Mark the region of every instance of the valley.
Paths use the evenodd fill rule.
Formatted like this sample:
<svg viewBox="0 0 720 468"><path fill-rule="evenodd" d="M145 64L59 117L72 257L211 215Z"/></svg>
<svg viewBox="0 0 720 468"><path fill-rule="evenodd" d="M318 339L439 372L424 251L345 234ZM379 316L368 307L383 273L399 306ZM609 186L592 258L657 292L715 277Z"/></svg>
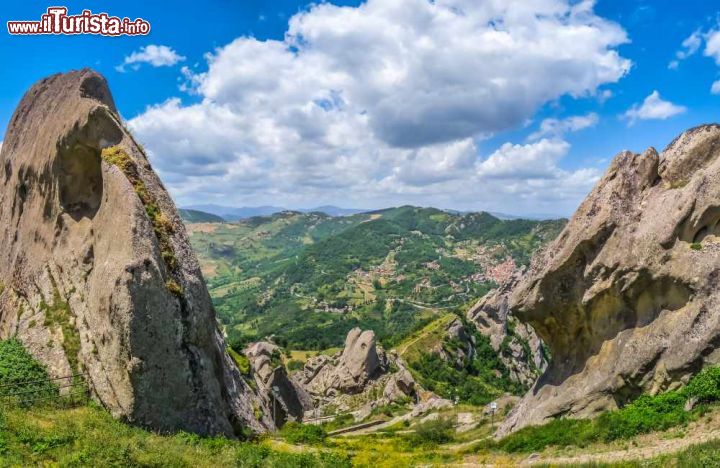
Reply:
<svg viewBox="0 0 720 468"><path fill-rule="evenodd" d="M298 350L319 350L341 345L346 333L354 327L374 330L380 343L388 347L396 346L406 337L447 312L463 313L466 308L521 267L527 265L533 252L554 237L564 225L564 221L501 220L487 213L455 214L435 209L408 206L335 218L323 213L286 212L229 223L211 223L187 224L191 243L199 258L219 317L231 342L248 342L271 336L278 345Z"/></svg>

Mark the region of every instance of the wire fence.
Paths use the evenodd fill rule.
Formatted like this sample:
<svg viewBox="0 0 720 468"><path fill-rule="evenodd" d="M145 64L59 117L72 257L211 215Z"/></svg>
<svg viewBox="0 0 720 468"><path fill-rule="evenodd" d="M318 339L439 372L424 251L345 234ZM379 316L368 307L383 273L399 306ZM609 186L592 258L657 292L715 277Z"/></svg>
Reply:
<svg viewBox="0 0 720 468"><path fill-rule="evenodd" d="M5 407L18 405L27 406L38 404L58 404L64 406L75 406L87 403L90 397L89 389L86 384L86 374L81 373L46 379L22 381L0 384L0 406Z"/></svg>

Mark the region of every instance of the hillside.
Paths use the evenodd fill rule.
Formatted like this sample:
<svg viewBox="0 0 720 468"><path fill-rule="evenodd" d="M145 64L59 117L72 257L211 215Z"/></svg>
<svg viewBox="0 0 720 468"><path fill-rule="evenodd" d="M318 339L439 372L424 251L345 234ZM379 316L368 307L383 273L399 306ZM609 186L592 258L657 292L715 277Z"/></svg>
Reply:
<svg viewBox="0 0 720 468"><path fill-rule="evenodd" d="M60 397L54 383L48 382L45 368L34 360L17 341L0 341L0 356L4 365L0 372L0 385L7 386L2 392L3 406L0 415L0 466L156 466L201 467L221 466L290 468L294 467L409 466L446 464L514 466L523 463L547 465L591 463L595 466L652 467L675 466L717 466L719 443L716 438L720 420L715 389L720 375L716 368L691 381L686 392L672 392L645 399L643 404L601 415L596 421L561 420L525 430L498 441L491 439L493 421L478 408L466 405L433 409L410 418L398 413L399 405L382 407L368 417L382 423L366 430L352 430L343 436L332 432L346 421L342 416L321 426L293 424L276 433L257 440L233 440L222 437L204 437L184 432L162 434L127 425L93 403ZM705 402L692 411L682 410L683 401L692 395ZM41 401L28 401L26 395L41 396ZM20 397L7 398L7 393L18 393ZM497 415L502 420L504 410Z"/></svg>
<svg viewBox="0 0 720 468"><path fill-rule="evenodd" d="M222 223L226 220L220 216L205 212L197 210L189 209L179 209L179 214L182 220L187 223Z"/></svg>
<svg viewBox="0 0 720 468"><path fill-rule="evenodd" d="M269 216L255 217L232 224L190 224L191 242L200 259L217 311L231 340L248 341L274 335L276 342L294 349L323 349L341 344L348 330L356 326L374 330L382 343L391 346L434 319L440 311L452 310L480 297L520 266L528 264L531 254L540 246L556 236L565 221L501 220L486 213L455 214L435 209L406 206L342 217L332 217L320 212L305 213L286 211Z"/></svg>

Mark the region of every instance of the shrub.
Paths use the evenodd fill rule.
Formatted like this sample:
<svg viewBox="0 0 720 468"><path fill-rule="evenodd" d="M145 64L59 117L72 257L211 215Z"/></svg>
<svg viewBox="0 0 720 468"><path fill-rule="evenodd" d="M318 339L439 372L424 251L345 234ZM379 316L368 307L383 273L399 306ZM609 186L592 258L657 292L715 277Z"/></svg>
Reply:
<svg viewBox="0 0 720 468"><path fill-rule="evenodd" d="M598 434L594 431L593 422L588 420L568 419L557 419L541 426L532 426L524 428L499 441L498 447L508 452L530 452L539 451L548 446L563 446L574 445L582 447L596 440Z"/></svg>
<svg viewBox="0 0 720 468"><path fill-rule="evenodd" d="M295 422L288 422L282 429L280 433L286 441L295 444L318 444L325 440L327 436L326 432L321 426L317 425L303 424Z"/></svg>
<svg viewBox="0 0 720 468"><path fill-rule="evenodd" d="M45 367L34 359L25 349L21 342L16 339L0 341L0 386L0 396L21 392L31 392L22 395L30 395L34 398L42 395L53 396L59 394L56 386L47 381L48 375Z"/></svg>
<svg viewBox="0 0 720 468"><path fill-rule="evenodd" d="M249 360L245 355L240 352L236 351L234 347L228 347L227 350L229 354L235 363L242 374L246 375L250 375L250 364Z"/></svg>
<svg viewBox="0 0 720 468"><path fill-rule="evenodd" d="M595 424L601 438L607 441L630 438L640 434L666 429L689 421L694 416L684 410L685 398L680 392L669 392L655 396L644 395L620 410L601 414Z"/></svg>
<svg viewBox="0 0 720 468"><path fill-rule="evenodd" d="M700 243L695 242L690 244L690 248L693 250L702 250L702 244Z"/></svg>
<svg viewBox="0 0 720 468"><path fill-rule="evenodd" d="M303 362L299 360L292 359L288 361L286 366L288 371L293 371L300 370L304 368L304 364Z"/></svg>
<svg viewBox="0 0 720 468"><path fill-rule="evenodd" d="M696 398L700 402L710 402L720 400L720 367L705 368L693 378L684 389L684 394L689 398Z"/></svg>
<svg viewBox="0 0 720 468"><path fill-rule="evenodd" d="M439 418L437 419L431 420L418 424L415 429L414 439L421 444L430 445L435 445L450 442L454 439L454 426L452 420L449 418Z"/></svg>

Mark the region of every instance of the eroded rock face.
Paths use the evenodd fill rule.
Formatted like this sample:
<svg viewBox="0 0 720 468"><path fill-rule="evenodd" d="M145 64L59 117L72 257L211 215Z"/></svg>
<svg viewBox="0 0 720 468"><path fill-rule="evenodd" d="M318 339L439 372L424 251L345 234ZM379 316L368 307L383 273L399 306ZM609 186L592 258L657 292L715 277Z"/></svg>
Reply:
<svg viewBox="0 0 720 468"><path fill-rule="evenodd" d="M349 394L362 392L367 382L386 370L387 365L385 353L377 349L373 330L362 331L358 328L354 328L347 335L345 345L341 354L331 357L322 355L314 357L308 360L299 379L310 394L326 396L334 396L340 394Z"/></svg>
<svg viewBox="0 0 720 468"><path fill-rule="evenodd" d="M468 310L466 315L468 320L475 325L479 332L488 337L493 348L497 352L500 359L509 371L511 379L518 382L527 387L531 386L547 367L548 363L543 348L543 343L530 325L521 323L508 312L508 298L522 276L523 270L518 270L502 285L489 293Z"/></svg>
<svg viewBox="0 0 720 468"><path fill-rule="evenodd" d="M265 415L258 421L252 413L262 403L252 394L227 354L200 269L174 205L140 147L122 125L105 79L90 69L47 77L34 85L22 99L9 124L0 156L0 337L18 336L38 359L47 365L53 377L83 372L93 395L117 417L162 431L182 429L205 434L232 434L245 425L258 432L274 426Z"/></svg>
<svg viewBox="0 0 720 468"><path fill-rule="evenodd" d="M600 411L616 408L643 392L653 393L680 386L702 367L720 362L720 319L718 278L720 257L720 126L714 125L690 129L671 143L660 155L652 147L641 154L623 152L616 156L606 174L584 201L559 237L534 261L531 270L509 297L510 312L531 324L551 349L553 358L550 367L502 426L500 434L556 416L591 416Z"/></svg>
<svg viewBox="0 0 720 468"><path fill-rule="evenodd" d="M265 401L267 407L271 409L273 421L277 427L282 427L287 421L303 421L304 411L312 409L312 400L303 388L290 379L280 359L280 349L274 344L267 342L257 342L248 346L244 352L251 364L254 376L260 395Z"/></svg>
<svg viewBox="0 0 720 468"><path fill-rule="evenodd" d="M314 414L328 404L347 411L356 410L358 405L364 405L368 411L378 405L407 400L416 401L419 387L415 382L404 361L393 351L387 353L375 343L374 332L370 330L365 331L355 328L348 333L343 351L331 356L319 355L309 359L302 370L295 373L291 377L296 387L310 397Z"/></svg>

